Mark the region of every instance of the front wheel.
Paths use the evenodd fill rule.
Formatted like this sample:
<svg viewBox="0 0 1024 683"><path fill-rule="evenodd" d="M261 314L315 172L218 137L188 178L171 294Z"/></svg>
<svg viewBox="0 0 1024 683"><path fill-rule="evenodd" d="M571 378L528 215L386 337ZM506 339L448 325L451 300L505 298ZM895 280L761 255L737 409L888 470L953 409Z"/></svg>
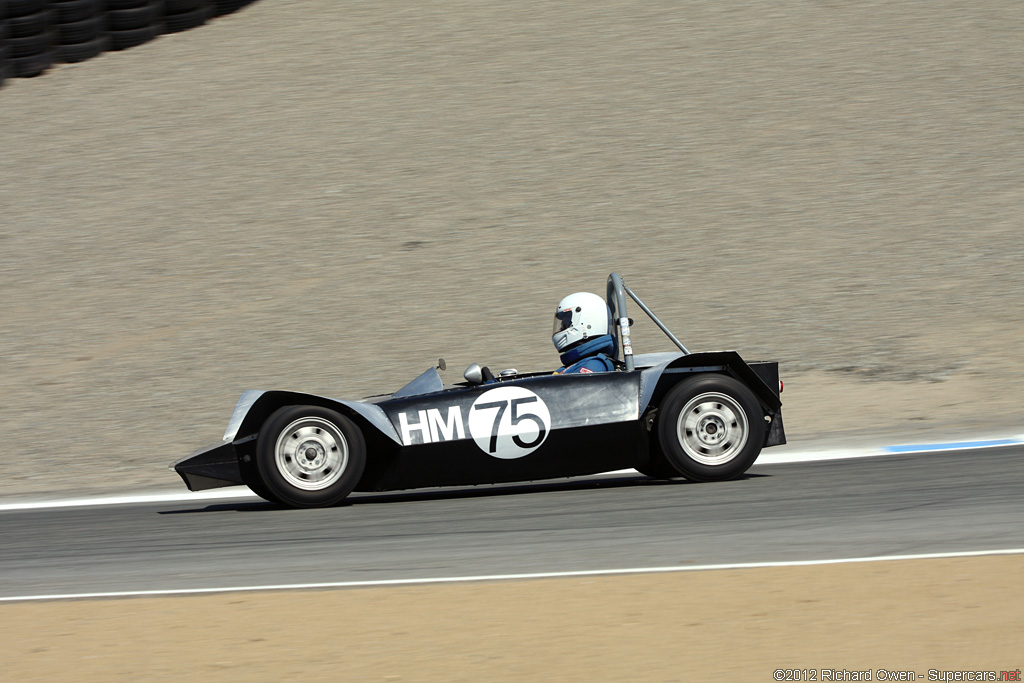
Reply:
<svg viewBox="0 0 1024 683"><path fill-rule="evenodd" d="M354 488L362 475L366 460L366 446L360 430L352 420L332 410L315 406L286 406L271 415L261 428L257 443L257 465L259 477L274 499L286 505L306 508L331 506L340 503Z"/></svg>
<svg viewBox="0 0 1024 683"><path fill-rule="evenodd" d="M689 378L672 388L661 403L655 428L661 456L685 477L693 481L718 481L738 477L752 465L762 449L765 428L763 412L757 399L746 386L728 375L706 374Z"/></svg>

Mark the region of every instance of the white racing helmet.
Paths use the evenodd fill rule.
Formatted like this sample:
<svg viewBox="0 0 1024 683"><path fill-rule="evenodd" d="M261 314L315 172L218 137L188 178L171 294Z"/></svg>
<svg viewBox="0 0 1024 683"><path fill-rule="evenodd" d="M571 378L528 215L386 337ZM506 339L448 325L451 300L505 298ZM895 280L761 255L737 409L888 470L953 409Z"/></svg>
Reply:
<svg viewBox="0 0 1024 683"><path fill-rule="evenodd" d="M596 294L584 292L578 292L563 298L558 304L555 315L552 340L557 350L563 353L589 339L609 334L611 327L611 312L603 299Z"/></svg>

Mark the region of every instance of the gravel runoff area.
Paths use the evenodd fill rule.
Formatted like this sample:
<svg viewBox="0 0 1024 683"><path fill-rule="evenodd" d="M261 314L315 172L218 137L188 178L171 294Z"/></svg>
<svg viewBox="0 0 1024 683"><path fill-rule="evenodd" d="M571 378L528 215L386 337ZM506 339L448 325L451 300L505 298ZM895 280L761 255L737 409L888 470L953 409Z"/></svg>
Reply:
<svg viewBox="0 0 1024 683"><path fill-rule="evenodd" d="M237 395L245 388L290 388L343 397L393 390L444 355L453 382L470 362L532 370L558 365L548 337L552 307L564 294L583 289L603 291L606 274L616 269L692 349L737 348L747 357L782 361L789 440L907 430L1016 428L1019 424L1024 357L1022 209L1024 205L1024 5L1014 0L866 2L815 0L676 2L383 2L263 0L207 26L6 85L0 92L0 495L92 488L177 486L168 462L220 437ZM637 349L662 350L669 343L637 314Z"/></svg>
<svg viewBox="0 0 1024 683"><path fill-rule="evenodd" d="M0 604L0 654L10 681L76 680L217 681L650 681L911 680L900 672L913 672L923 680L1000 680L996 678L956 678L955 671L1020 673L1024 599L1018 583L1024 555L539 580L322 591L296 591L173 597Z"/></svg>

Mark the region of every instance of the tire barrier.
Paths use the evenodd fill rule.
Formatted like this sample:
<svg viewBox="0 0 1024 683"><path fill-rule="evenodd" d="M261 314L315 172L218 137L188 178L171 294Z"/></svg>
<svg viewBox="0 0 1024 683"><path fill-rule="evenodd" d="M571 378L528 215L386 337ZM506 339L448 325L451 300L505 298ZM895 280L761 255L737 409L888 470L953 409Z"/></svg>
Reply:
<svg viewBox="0 0 1024 683"><path fill-rule="evenodd" d="M162 3L155 0L105 0L107 9L106 16L111 49L117 51L137 46L150 41L162 32Z"/></svg>
<svg viewBox="0 0 1024 683"><path fill-rule="evenodd" d="M7 44L7 39L8 29L5 21L7 14L6 0L0 0L0 87L2 87L5 80L11 76L12 67L8 61L9 51Z"/></svg>
<svg viewBox="0 0 1024 683"><path fill-rule="evenodd" d="M108 48L109 42L106 32L106 18L104 13L103 0L49 0L50 7L53 12L57 38L56 49L57 61L71 63L83 61L96 56Z"/></svg>
<svg viewBox="0 0 1024 683"><path fill-rule="evenodd" d="M187 30L201 25L214 15L214 5L208 0L165 0L164 17L165 32L170 33Z"/></svg>
<svg viewBox="0 0 1024 683"><path fill-rule="evenodd" d="M234 12L254 2L256 0L215 0L215 11L216 15L222 15Z"/></svg>
<svg viewBox="0 0 1024 683"><path fill-rule="evenodd" d="M6 45L7 60L11 66L12 75L16 77L34 77L46 71L54 62L53 41L54 43L52 14L45 0L7 0L5 25L7 37L5 41Z"/></svg>
<svg viewBox="0 0 1024 683"><path fill-rule="evenodd" d="M184 31L203 25L212 18L237 11L257 0L0 0L0 86L10 77L32 77L41 74L58 62L71 63L84 61L109 50L123 50L151 41L160 34Z"/></svg>

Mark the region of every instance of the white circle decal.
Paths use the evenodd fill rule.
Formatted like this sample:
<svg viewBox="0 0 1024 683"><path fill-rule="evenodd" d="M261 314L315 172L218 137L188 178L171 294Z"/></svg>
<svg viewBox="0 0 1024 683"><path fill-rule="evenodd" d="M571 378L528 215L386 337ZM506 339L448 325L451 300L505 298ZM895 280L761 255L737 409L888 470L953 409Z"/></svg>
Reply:
<svg viewBox="0 0 1024 683"><path fill-rule="evenodd" d="M537 394L522 387L510 386L491 389L483 393L474 402L468 415L468 426L473 439L484 452L496 458L509 459L524 457L538 448L545 440L550 430L551 420L549 411L545 403Z"/></svg>

